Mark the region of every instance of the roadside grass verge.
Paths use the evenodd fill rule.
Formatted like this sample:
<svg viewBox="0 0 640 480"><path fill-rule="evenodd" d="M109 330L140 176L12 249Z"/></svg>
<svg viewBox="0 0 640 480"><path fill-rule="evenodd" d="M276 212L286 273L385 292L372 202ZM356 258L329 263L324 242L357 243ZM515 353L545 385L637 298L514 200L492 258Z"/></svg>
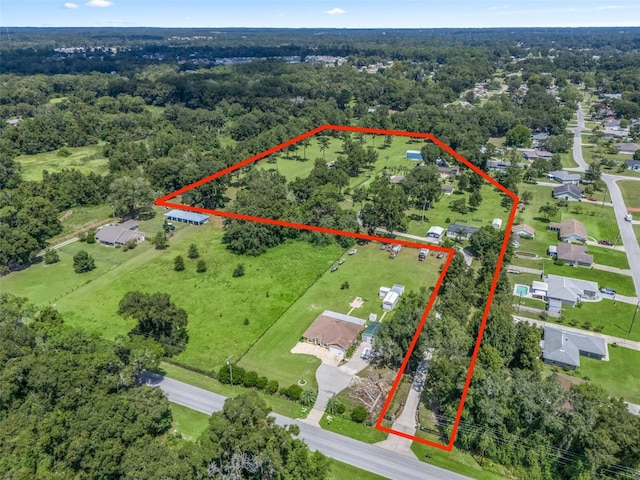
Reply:
<svg viewBox="0 0 640 480"><path fill-rule="evenodd" d="M636 208L640 208L640 182L634 181L618 181L617 184L621 191L626 208L627 207Z"/></svg>
<svg viewBox="0 0 640 480"><path fill-rule="evenodd" d="M195 442L206 429L208 425L209 415L197 411L175 403L170 403L170 407L172 414L172 418L171 431L178 432L187 440Z"/></svg>
<svg viewBox="0 0 640 480"><path fill-rule="evenodd" d="M388 434L376 429L372 426L357 423L348 418L349 412L345 412L344 416L338 415L330 415L331 421L327 420L327 414L323 415L319 425L324 429L351 438L367 443L372 444L385 440Z"/></svg>

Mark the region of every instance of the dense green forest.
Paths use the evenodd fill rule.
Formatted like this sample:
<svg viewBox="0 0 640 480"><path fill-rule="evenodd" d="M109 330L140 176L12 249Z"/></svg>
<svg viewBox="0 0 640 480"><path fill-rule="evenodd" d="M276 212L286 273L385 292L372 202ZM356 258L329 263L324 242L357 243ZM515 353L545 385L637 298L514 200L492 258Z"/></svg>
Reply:
<svg viewBox="0 0 640 480"><path fill-rule="evenodd" d="M4 274L30 266L63 231L62 218L68 209L107 205L119 219L154 216L153 200L320 125L338 124L432 133L483 170L499 150L489 140L503 137L508 147L525 146L534 131L550 134L544 148L558 154L569 150L566 128L584 95L621 94L602 103L623 121L640 117L640 29L447 30L397 31L286 31L221 30L225 35L198 30L131 29L5 29L0 32L0 266ZM198 478L229 473L240 458L283 472L282 478L327 478L327 460L294 438L295 428L283 429L266 420L268 406L251 394L229 401L224 411L213 415L196 447L167 431L172 421L168 402L159 391L137 385L140 372L182 349L188 340L185 315L163 295L149 299L134 291L121 305L121 315L143 321L151 309L169 305L180 323L178 331L149 325L113 342L70 329L54 309L36 309L18 297L0 296L0 473L11 478L138 478ZM624 402L591 383L564 390L540 368L540 330L511 320L512 287L502 271L455 444L459 448L507 467L517 478L545 479L632 478L640 467L640 419L628 413ZM401 186L382 175L364 188L349 188L351 180L369 171L385 152L373 147L373 139L332 131L277 157L309 163L309 176L292 179L277 170L246 168L196 188L181 197L184 204L356 232L405 230L413 208L428 213L441 194L436 161L445 156L424 145L425 164L408 171ZM483 262L473 270L456 254L439 293L437 312L431 315L408 369L414 370L425 347L433 350L430 371L422 402L438 415L434 432L448 440L502 240L489 227L472 237L471 248ZM319 245L334 242L348 248L353 239L226 219L223 241L234 254L256 256L295 237ZM423 310L426 292L411 292L381 332L382 365L398 368ZM99 172L72 165L25 175L25 159L48 153L61 162L88 147L104 168ZM549 169L549 164L532 166L527 173L514 166L498 178L515 193L522 181ZM477 206L482 202L480 178L463 169L457 184ZM339 154L331 169L323 157L329 143L339 145ZM472 90L480 83L493 93L479 99ZM340 57L343 61L310 61L320 55ZM308 147L317 147L322 154L307 158ZM215 61L224 57L241 59L231 65ZM248 429L237 429L238 414ZM380 62L372 73L361 68ZM549 161L558 169L560 156Z"/></svg>

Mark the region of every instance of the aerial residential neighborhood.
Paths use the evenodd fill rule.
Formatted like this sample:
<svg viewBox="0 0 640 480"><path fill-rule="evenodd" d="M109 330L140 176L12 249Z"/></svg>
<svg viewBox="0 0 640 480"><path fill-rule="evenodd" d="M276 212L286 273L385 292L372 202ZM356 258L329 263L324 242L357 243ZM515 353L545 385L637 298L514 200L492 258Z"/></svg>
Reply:
<svg viewBox="0 0 640 480"><path fill-rule="evenodd" d="M640 82L640 7L631 2L605 6L595 0L530 6L461 1L447 4L342 1L333 5L238 1L236 6L186 0L178 6L137 1L6 2L0 6L0 478L13 478L401 480L640 479Z"/></svg>

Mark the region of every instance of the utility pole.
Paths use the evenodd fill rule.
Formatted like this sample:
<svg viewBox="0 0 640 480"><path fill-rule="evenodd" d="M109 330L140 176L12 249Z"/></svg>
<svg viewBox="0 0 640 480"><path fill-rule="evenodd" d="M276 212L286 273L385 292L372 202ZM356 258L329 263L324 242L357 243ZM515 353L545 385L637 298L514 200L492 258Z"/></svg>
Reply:
<svg viewBox="0 0 640 480"><path fill-rule="evenodd" d="M638 300L638 302L634 311L634 313L631 324L628 331L629 335L631 333L636 316L637 313L640 307L640 300Z"/></svg>
<svg viewBox="0 0 640 480"><path fill-rule="evenodd" d="M234 355L229 355L226 360L226 363L229 367L230 380L230 384L233 385L232 372L232 368L230 360L233 356Z"/></svg>

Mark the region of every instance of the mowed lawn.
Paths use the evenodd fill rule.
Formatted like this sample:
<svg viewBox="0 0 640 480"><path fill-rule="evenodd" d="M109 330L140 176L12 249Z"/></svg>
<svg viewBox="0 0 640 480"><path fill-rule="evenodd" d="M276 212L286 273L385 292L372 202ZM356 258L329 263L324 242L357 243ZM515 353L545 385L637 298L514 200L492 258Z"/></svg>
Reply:
<svg viewBox="0 0 640 480"><path fill-rule="evenodd" d="M50 266L37 265L2 279L2 290L28 297L37 304L54 303L68 323L109 338L128 332L134 325L133 321L123 319L117 315L118 303L128 291L168 292L176 305L186 310L189 316L189 342L187 348L176 360L208 370L217 370L228 355L240 356L337 258L341 251L336 245L320 248L297 241L278 247L257 258L236 256L229 252L221 242L222 230L211 224L203 226L183 228L170 242L170 247L164 251L157 251L147 243L130 252L77 242L63 248L60 263ZM72 272L72 254L84 248L96 259L97 270L81 275ZM208 267L207 273L195 273L196 261L186 258L189 243L195 243ZM186 271L178 272L173 271L173 259L177 254L185 257ZM245 265L245 276L233 279L232 272L240 262Z"/></svg>
<svg viewBox="0 0 640 480"><path fill-rule="evenodd" d="M574 372L574 376L587 377L594 383L604 388L612 397L620 397L631 403L640 404L640 367L640 351L608 345L610 361L603 361L585 357L580 357L580 368Z"/></svg>
<svg viewBox="0 0 640 480"><path fill-rule="evenodd" d="M640 181L619 181L617 183L621 191L626 207L635 208L640 208Z"/></svg>
<svg viewBox="0 0 640 480"><path fill-rule="evenodd" d="M33 155L23 155L16 158L21 165L22 179L38 181L36 180L42 180L42 171L47 170L51 173L66 169L74 168L86 174L92 172L102 175L106 174L108 170L108 160L103 156L102 151L103 147L100 145L90 145L82 147L65 147L72 154L66 157L58 155L59 150Z"/></svg>
<svg viewBox="0 0 640 480"><path fill-rule="evenodd" d="M352 316L367 319L370 313L376 313L379 320L382 314L381 301L378 296L379 287L384 286L390 287L394 284L405 285L406 291L419 289L422 285L427 288L434 286L439 275L440 266L446 259L438 260L430 255L425 262L418 262L416 249L404 248L395 259L389 259L387 253L380 250L378 243L371 243L365 246L358 246L358 254L351 256L343 255L346 260L336 272L327 272L305 292L245 355L238 364L249 370L256 370L259 374L276 379L283 385L290 385L301 379L306 380L310 388L316 388L315 371L320 361L314 357L289 353L306 329L323 310L332 310L346 315L351 310L350 303L358 296L364 300L362 307L351 312ZM345 282L349 283L349 289L340 289ZM382 321L388 321L392 318L388 313Z"/></svg>

